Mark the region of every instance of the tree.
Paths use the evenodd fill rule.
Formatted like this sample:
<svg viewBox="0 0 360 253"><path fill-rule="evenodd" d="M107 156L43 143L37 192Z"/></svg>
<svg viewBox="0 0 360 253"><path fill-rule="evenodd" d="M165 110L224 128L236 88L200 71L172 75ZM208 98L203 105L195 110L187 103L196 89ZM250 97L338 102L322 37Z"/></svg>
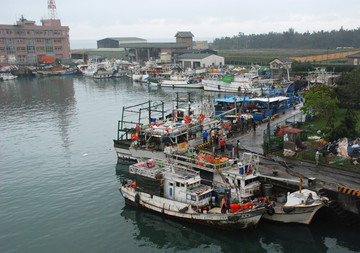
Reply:
<svg viewBox="0 0 360 253"><path fill-rule="evenodd" d="M357 118L355 114L351 108L348 108L345 117L341 122L340 125L335 128L333 128L330 132L329 141L335 141L341 138L347 137L352 139L356 138L357 134L356 130Z"/></svg>
<svg viewBox="0 0 360 253"><path fill-rule="evenodd" d="M355 108L359 109L360 107L360 67L357 67L352 71L348 73L344 73L336 80L337 86L335 89L336 93L340 100L341 104L342 107L349 108Z"/></svg>
<svg viewBox="0 0 360 253"><path fill-rule="evenodd" d="M308 115L315 115L321 118L328 118L327 126L333 127L333 123L335 118L335 112L338 107L339 101L333 88L325 85L315 85L309 89L304 95L305 101L304 106L300 109Z"/></svg>

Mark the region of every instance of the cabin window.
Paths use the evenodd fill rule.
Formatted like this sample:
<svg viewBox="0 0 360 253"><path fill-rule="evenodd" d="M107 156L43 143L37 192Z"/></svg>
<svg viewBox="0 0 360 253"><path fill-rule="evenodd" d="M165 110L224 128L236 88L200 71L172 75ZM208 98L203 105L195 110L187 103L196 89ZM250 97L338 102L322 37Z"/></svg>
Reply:
<svg viewBox="0 0 360 253"><path fill-rule="evenodd" d="M173 186L173 183L169 183L169 186Z"/></svg>
<svg viewBox="0 0 360 253"><path fill-rule="evenodd" d="M187 194L187 198L186 196L187 200L197 201L196 200L196 196L191 194Z"/></svg>
<svg viewBox="0 0 360 253"><path fill-rule="evenodd" d="M179 187L180 185L180 183L178 182L176 182L176 186Z"/></svg>

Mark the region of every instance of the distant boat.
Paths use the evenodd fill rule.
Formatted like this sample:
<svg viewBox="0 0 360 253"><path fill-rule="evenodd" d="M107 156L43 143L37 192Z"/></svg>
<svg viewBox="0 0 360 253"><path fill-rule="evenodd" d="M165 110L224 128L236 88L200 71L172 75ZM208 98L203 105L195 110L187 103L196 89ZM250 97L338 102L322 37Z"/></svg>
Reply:
<svg viewBox="0 0 360 253"><path fill-rule="evenodd" d="M2 81L12 80L17 78L17 76L13 75L9 72L3 72L5 73L0 73L0 79L4 80Z"/></svg>

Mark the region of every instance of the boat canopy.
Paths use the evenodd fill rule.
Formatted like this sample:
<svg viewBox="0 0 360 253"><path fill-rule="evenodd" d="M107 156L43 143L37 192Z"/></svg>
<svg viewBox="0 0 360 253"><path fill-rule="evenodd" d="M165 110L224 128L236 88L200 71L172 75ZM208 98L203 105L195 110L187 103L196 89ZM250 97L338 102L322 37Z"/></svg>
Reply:
<svg viewBox="0 0 360 253"><path fill-rule="evenodd" d="M234 103L235 101L235 97L229 97L225 98L221 98L214 100L217 102L230 103ZM244 99L244 97L236 97L236 102L242 102ZM249 97L245 97L245 100L249 100L251 98Z"/></svg>
<svg viewBox="0 0 360 253"><path fill-rule="evenodd" d="M284 101L289 100L289 97L281 96L276 96L278 97L262 98L257 98L249 99L250 102L261 102L266 103L270 102L271 103L279 101L280 102Z"/></svg>

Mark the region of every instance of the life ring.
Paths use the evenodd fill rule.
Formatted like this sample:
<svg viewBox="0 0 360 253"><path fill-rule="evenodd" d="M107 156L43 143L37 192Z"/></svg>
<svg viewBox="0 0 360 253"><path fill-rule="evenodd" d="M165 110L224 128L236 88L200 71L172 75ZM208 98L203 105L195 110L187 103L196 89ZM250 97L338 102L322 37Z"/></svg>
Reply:
<svg viewBox="0 0 360 253"><path fill-rule="evenodd" d="M230 105L231 110L234 106L233 104L230 104Z"/></svg>
<svg viewBox="0 0 360 253"><path fill-rule="evenodd" d="M249 168L247 172L247 175L249 175L253 173L253 172L252 168Z"/></svg>
<svg viewBox="0 0 360 253"><path fill-rule="evenodd" d="M273 207L271 205L267 210L267 214L271 216L275 214L275 211Z"/></svg>

